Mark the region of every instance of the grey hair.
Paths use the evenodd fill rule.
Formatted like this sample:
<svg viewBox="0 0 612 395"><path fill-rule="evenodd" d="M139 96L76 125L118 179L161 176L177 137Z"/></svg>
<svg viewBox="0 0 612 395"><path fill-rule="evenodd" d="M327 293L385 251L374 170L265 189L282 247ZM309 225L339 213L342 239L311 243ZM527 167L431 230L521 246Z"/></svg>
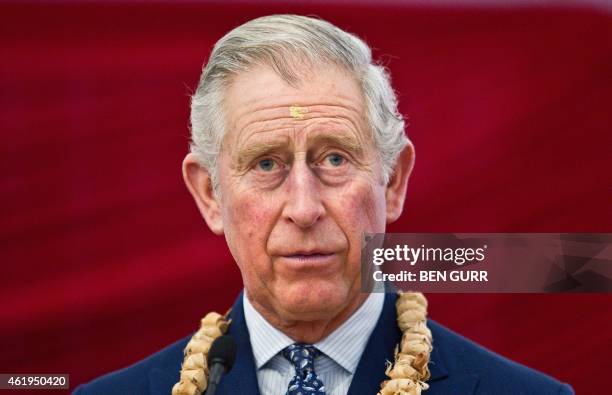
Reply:
<svg viewBox="0 0 612 395"><path fill-rule="evenodd" d="M295 15L272 15L254 19L232 30L217 42L203 71L196 91L191 100L191 140L190 149L200 164L210 173L214 189L218 190L217 162L226 126L223 110L223 93L232 76L258 65L266 65L274 69L287 83L294 85L301 81L297 69L304 61L312 65L321 64L334 64L352 73L360 83L366 106L367 115L374 141L377 147L382 168L383 181L387 185L398 157L409 141L404 132L404 120L397 108L397 99L390 82L390 78L384 67L373 63L370 48L359 38L338 28L330 23L319 19Z"/></svg>

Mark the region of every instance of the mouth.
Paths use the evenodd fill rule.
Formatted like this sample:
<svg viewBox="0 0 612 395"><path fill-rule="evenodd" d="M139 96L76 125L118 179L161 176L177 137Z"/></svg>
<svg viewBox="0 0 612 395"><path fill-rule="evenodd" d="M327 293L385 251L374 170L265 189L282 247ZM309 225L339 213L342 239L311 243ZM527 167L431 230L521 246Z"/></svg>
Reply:
<svg viewBox="0 0 612 395"><path fill-rule="evenodd" d="M310 262L315 262L329 258L334 256L336 254L332 253L316 252L310 253L299 253L287 255L283 257L287 259L305 263Z"/></svg>
<svg viewBox="0 0 612 395"><path fill-rule="evenodd" d="M303 271L316 272L333 270L338 264L337 254L333 252L316 251L302 252L298 252L280 255L280 260L285 268L294 271Z"/></svg>

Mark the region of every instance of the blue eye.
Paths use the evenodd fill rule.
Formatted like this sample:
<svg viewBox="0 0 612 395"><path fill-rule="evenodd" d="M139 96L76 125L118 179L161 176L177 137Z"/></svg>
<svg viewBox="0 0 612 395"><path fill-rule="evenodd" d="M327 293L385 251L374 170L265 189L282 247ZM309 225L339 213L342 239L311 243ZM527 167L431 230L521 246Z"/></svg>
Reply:
<svg viewBox="0 0 612 395"><path fill-rule="evenodd" d="M341 166L345 162L345 158L342 156L338 154L331 154L326 157L326 158L329 164L335 167Z"/></svg>
<svg viewBox="0 0 612 395"><path fill-rule="evenodd" d="M259 161L257 165L259 169L260 169L267 172L273 170L275 165L275 161L271 159L264 159L260 161Z"/></svg>

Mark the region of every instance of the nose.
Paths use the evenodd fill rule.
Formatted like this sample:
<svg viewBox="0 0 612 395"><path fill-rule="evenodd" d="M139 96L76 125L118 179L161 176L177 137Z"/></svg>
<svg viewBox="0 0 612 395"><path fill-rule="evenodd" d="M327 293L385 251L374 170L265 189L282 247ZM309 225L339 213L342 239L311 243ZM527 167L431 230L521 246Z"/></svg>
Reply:
<svg viewBox="0 0 612 395"><path fill-rule="evenodd" d="M283 211L284 218L292 222L300 228L305 229L312 226L323 216L325 209L321 197L321 185L317 176L303 160L296 160L293 165L286 180L286 202Z"/></svg>

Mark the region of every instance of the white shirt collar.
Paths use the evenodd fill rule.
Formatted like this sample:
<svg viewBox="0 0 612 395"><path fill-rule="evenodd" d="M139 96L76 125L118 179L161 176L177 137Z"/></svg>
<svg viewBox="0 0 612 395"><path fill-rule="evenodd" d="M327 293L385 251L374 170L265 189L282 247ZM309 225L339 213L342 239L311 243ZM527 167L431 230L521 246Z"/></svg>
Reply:
<svg viewBox="0 0 612 395"><path fill-rule="evenodd" d="M371 293L362 305L340 326L324 339L314 344L319 350L352 374L354 373L371 334L376 325L384 304L384 293ZM243 298L244 313L257 369L261 368L271 359L286 347L296 342L273 326L255 309L246 296L244 291Z"/></svg>

